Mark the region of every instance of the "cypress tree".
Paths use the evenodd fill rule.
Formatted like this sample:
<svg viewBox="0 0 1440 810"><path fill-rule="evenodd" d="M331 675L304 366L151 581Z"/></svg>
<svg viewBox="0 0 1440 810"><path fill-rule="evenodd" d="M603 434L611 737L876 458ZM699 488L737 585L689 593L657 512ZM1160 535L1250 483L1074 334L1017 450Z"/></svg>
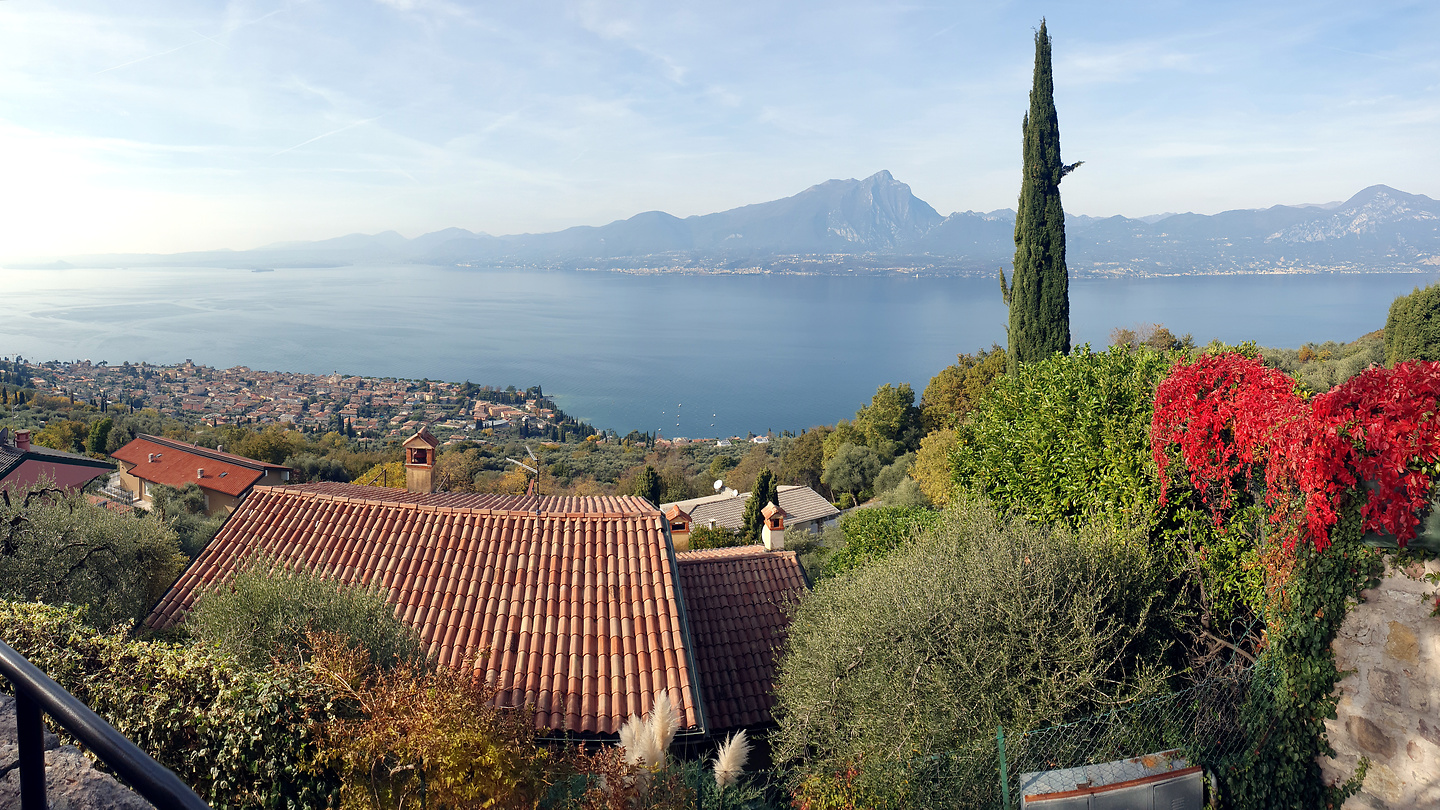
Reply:
<svg viewBox="0 0 1440 810"><path fill-rule="evenodd" d="M772 502L770 497L775 496L775 502L778 506L778 480L767 467L760 470L750 496L747 500L742 516L742 536L750 543L760 542L764 520L762 512L766 504Z"/></svg>
<svg viewBox="0 0 1440 810"><path fill-rule="evenodd" d="M1023 123L1023 168L1015 231L1016 248L1010 285L1000 270L1001 292L1009 309L1007 367L1011 372L1019 363L1039 360L1056 352L1068 353L1070 349L1068 275L1065 259L1064 215L1058 186L1063 177L1082 164L1066 165L1061 161L1057 112L1054 107L1050 41L1044 19L1035 36L1035 58L1030 107Z"/></svg>
<svg viewBox="0 0 1440 810"><path fill-rule="evenodd" d="M652 465L647 465L637 477L635 487L635 494L648 500L658 506L664 490L664 483Z"/></svg>

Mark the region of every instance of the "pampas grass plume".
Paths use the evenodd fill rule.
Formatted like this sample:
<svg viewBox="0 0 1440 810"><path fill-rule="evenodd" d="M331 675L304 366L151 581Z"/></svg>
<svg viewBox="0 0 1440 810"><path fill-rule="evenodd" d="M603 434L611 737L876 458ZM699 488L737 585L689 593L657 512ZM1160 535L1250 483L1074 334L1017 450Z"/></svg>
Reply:
<svg viewBox="0 0 1440 810"><path fill-rule="evenodd" d="M667 691L662 691L656 698L650 712L645 717L633 716L623 724L619 731L619 743L624 752L624 760L631 765L643 765L653 768L663 765L667 751L679 729L679 718L670 701Z"/></svg>
<svg viewBox="0 0 1440 810"><path fill-rule="evenodd" d="M750 750L750 745L745 730L740 730L732 735L718 750L714 762L714 773L717 786L722 791L736 782L741 775Z"/></svg>
<svg viewBox="0 0 1440 810"><path fill-rule="evenodd" d="M632 765L638 765L643 755L641 743L641 738L648 735L648 730L642 718L637 715L629 718L622 726L619 731L619 743L624 753L625 763Z"/></svg>
<svg viewBox="0 0 1440 810"><path fill-rule="evenodd" d="M649 721L651 734L654 738L654 744L662 759L670 746L679 728L679 718L670 700L667 688L656 697L651 711ZM649 764L658 764L658 762L653 762Z"/></svg>

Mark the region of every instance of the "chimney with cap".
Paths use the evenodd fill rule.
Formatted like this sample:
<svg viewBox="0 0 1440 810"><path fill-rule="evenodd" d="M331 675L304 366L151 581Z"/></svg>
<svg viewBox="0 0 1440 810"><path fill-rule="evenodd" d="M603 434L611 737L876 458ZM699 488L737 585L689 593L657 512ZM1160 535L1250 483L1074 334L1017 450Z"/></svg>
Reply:
<svg viewBox="0 0 1440 810"><path fill-rule="evenodd" d="M421 493L430 493L434 491L434 463L440 442L423 426L417 433L404 442L404 463L407 491Z"/></svg>
<svg viewBox="0 0 1440 810"><path fill-rule="evenodd" d="M784 550L784 520L788 514L776 504L768 504L762 511L763 522L762 531L762 541L767 551L779 551Z"/></svg>
<svg viewBox="0 0 1440 810"><path fill-rule="evenodd" d="M690 541L693 518L677 504L672 504L665 512L675 551L690 551Z"/></svg>
<svg viewBox="0 0 1440 810"><path fill-rule="evenodd" d="M14 436L17 449L21 451L29 451L31 440L31 431L26 429L19 429L15 431Z"/></svg>

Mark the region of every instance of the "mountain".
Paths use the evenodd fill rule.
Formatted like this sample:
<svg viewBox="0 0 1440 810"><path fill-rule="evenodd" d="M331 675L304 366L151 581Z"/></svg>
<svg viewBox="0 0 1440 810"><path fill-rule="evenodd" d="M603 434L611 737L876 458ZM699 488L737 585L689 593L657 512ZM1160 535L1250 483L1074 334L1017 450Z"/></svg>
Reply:
<svg viewBox="0 0 1440 810"><path fill-rule="evenodd" d="M1011 262L1015 211L959 212L943 216L885 170L861 180L828 180L787 198L682 219L661 211L650 211L600 226L579 226L552 233L494 236L454 227L408 239L393 231L349 235L321 241L278 243L247 251L212 251L165 255L66 256L63 260L81 266L317 267L364 263L422 263L472 266L704 271L843 272L992 273ZM1331 271L1440 270L1440 201L1376 184L1341 202L1226 211L1212 215L1168 213L1136 218L1067 216L1067 256L1073 275L1129 275Z"/></svg>
<svg viewBox="0 0 1440 810"><path fill-rule="evenodd" d="M1246 272L1300 270L1419 270L1440 268L1440 202L1425 196L1405 193L1379 184L1365 189L1335 207L1279 205L1264 209L1226 211L1214 215L1176 214L1149 224L1141 220L1115 217L1069 227L1067 249L1073 267L1085 262L1091 272Z"/></svg>

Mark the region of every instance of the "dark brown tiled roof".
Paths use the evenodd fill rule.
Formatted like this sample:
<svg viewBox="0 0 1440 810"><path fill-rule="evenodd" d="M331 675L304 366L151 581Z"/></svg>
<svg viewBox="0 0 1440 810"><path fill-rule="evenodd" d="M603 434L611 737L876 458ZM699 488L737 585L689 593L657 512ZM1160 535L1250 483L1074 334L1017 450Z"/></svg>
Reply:
<svg viewBox="0 0 1440 810"><path fill-rule="evenodd" d="M706 705L707 719L711 732L771 722L775 653L783 641L789 621L788 608L806 591L806 582L795 552L766 552L760 545L685 552L676 554L692 635L698 676Z"/></svg>
<svg viewBox="0 0 1440 810"><path fill-rule="evenodd" d="M476 673L498 688L502 705L534 705L537 727L614 734L628 717L648 711L659 689L667 689L685 728L701 726L671 553L659 511L639 498L539 498L528 497L417 493L340 484L256 488L229 519L216 537L155 608L146 623L166 628L180 619L204 586L232 575L238 563L257 551L347 582L388 588L399 618L417 629L441 664L459 665L468 657L476 658Z"/></svg>

